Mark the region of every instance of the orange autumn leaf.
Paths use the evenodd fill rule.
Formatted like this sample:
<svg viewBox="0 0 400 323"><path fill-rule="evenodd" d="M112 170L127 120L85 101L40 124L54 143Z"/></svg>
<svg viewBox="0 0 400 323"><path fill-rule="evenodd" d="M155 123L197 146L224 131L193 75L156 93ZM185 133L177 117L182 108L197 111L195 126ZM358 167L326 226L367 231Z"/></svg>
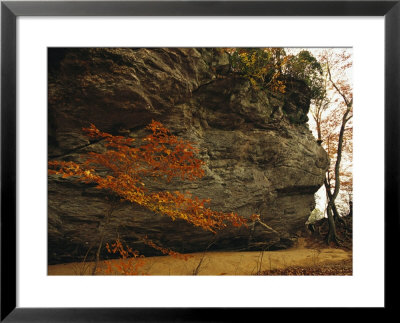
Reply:
<svg viewBox="0 0 400 323"><path fill-rule="evenodd" d="M158 121L152 121L146 128L151 132L141 140L120 136L115 136L99 130L93 124L82 130L90 139L101 140L105 143L106 150L102 152L89 152L81 162L52 160L48 162L50 175L60 175L64 177L72 177L78 181L86 183L94 183L98 189L105 190L119 197L121 201L128 201L146 208L157 214L168 216L173 220L180 219L214 233L228 225L239 226L246 225L246 219L235 213L226 213L210 209L206 204L210 203L210 199L201 199L188 193L163 191L159 192L152 192L147 189L146 181L158 181L162 180L169 182L174 179L187 180L191 181L204 176L203 166L204 162L196 157L198 150L193 144L174 135ZM113 251L119 248L115 245Z"/></svg>

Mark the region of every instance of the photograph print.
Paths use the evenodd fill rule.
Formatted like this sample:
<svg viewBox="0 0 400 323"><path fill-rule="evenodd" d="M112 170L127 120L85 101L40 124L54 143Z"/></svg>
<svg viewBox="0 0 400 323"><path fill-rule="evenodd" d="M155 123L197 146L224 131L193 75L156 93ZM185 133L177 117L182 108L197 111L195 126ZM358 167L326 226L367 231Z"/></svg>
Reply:
<svg viewBox="0 0 400 323"><path fill-rule="evenodd" d="M352 197L353 99L352 71L353 53L351 48L85 48L48 48L48 275L196 275L229 276L257 275L304 276L308 275L331 276L352 275L352 233L353 201Z"/></svg>

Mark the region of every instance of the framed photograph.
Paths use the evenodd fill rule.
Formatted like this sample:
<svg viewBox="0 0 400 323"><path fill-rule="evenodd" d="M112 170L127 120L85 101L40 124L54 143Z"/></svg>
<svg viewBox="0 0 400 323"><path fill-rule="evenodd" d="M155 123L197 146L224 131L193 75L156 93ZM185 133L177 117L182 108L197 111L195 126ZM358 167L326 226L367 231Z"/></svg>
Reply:
<svg viewBox="0 0 400 323"><path fill-rule="evenodd" d="M3 1L1 5L1 321L9 322L30 321L74 322L95 321L235 321L239 314L282 308L393 308L389 290L397 281L390 262L396 252L392 238L398 234L398 145L400 1L260 1Z"/></svg>

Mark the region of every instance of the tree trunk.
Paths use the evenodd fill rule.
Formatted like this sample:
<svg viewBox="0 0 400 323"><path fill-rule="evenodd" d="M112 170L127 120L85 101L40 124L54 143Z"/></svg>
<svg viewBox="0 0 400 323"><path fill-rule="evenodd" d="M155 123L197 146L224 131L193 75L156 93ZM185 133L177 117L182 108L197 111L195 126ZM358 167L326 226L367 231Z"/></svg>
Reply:
<svg viewBox="0 0 400 323"><path fill-rule="evenodd" d="M329 202L327 209L328 221L329 225L329 229L328 233L326 237L326 241L328 245L332 242L333 242L337 245L340 245L340 240L338 237L336 230L336 225L333 217L332 210L332 206Z"/></svg>
<svg viewBox="0 0 400 323"><path fill-rule="evenodd" d="M339 223L345 224L345 222L341 216L340 216L336 206L336 203L333 203L332 208L332 209L334 220L336 224Z"/></svg>
<svg viewBox="0 0 400 323"><path fill-rule="evenodd" d="M331 210L335 209L337 213L336 207L332 198L332 195L330 190L330 186L326 177L324 182L328 200L327 211L329 230L327 235L325 239L328 245L332 242L335 242L338 246L339 244L339 240L340 240L337 235L336 228L336 222L334 218L334 212Z"/></svg>
<svg viewBox="0 0 400 323"><path fill-rule="evenodd" d="M335 243L338 247L342 244L340 243L341 239L338 236L336 229L336 226L339 220L338 219L340 218L335 204L335 199L334 201L333 196L331 193L329 184L327 179L326 178L324 183L327 192L328 202L327 210L328 222L329 228L328 233L325 239L327 244L330 245L331 242Z"/></svg>
<svg viewBox="0 0 400 323"><path fill-rule="evenodd" d="M320 121L318 120L314 120L316 121L317 131L317 138L318 136L317 140L320 142L322 142L322 138L321 129Z"/></svg>
<svg viewBox="0 0 400 323"><path fill-rule="evenodd" d="M343 116L339 135L337 153L337 157L335 165L335 184L333 194L330 190L330 184L326 178L324 182L326 189L329 202L328 203L327 211L329 227L329 232L327 238L328 245L331 241L339 245L340 240L337 235L336 230L336 226L335 222L339 220L339 215L336 208L335 201L340 189L340 164L342 155L343 143L343 139L345 128L347 121L351 118L347 118L351 110L351 106L348 106L346 111Z"/></svg>

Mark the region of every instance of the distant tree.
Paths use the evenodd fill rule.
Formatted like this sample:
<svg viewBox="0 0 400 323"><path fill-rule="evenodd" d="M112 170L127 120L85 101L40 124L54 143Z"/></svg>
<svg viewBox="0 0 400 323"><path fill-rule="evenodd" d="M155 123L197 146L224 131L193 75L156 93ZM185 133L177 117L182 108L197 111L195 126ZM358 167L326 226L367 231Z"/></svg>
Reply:
<svg viewBox="0 0 400 323"><path fill-rule="evenodd" d="M83 129L89 138L104 141L106 150L102 152L91 152L81 161L64 161L54 160L48 162L50 175L60 175L65 178L70 177L80 182L96 184L97 188L106 192L109 205L100 228L99 239L96 255L96 260L92 274L95 274L100 257L100 253L104 243L105 231L115 209L121 201L127 201L145 208L157 214L169 216L172 220L181 219L193 225L214 233L228 225L238 226L246 225L246 219L234 213L227 213L215 211L205 206L210 200L193 197L188 193L162 191L152 192L147 189L145 181L158 181L162 180L169 182L176 177L185 180L194 180L204 175L203 162L195 156L197 149L189 142L172 135L160 122L152 121L146 128L152 132L139 142L132 138L112 135L101 131L93 125ZM117 243L114 247L115 252L122 252L121 245Z"/></svg>

